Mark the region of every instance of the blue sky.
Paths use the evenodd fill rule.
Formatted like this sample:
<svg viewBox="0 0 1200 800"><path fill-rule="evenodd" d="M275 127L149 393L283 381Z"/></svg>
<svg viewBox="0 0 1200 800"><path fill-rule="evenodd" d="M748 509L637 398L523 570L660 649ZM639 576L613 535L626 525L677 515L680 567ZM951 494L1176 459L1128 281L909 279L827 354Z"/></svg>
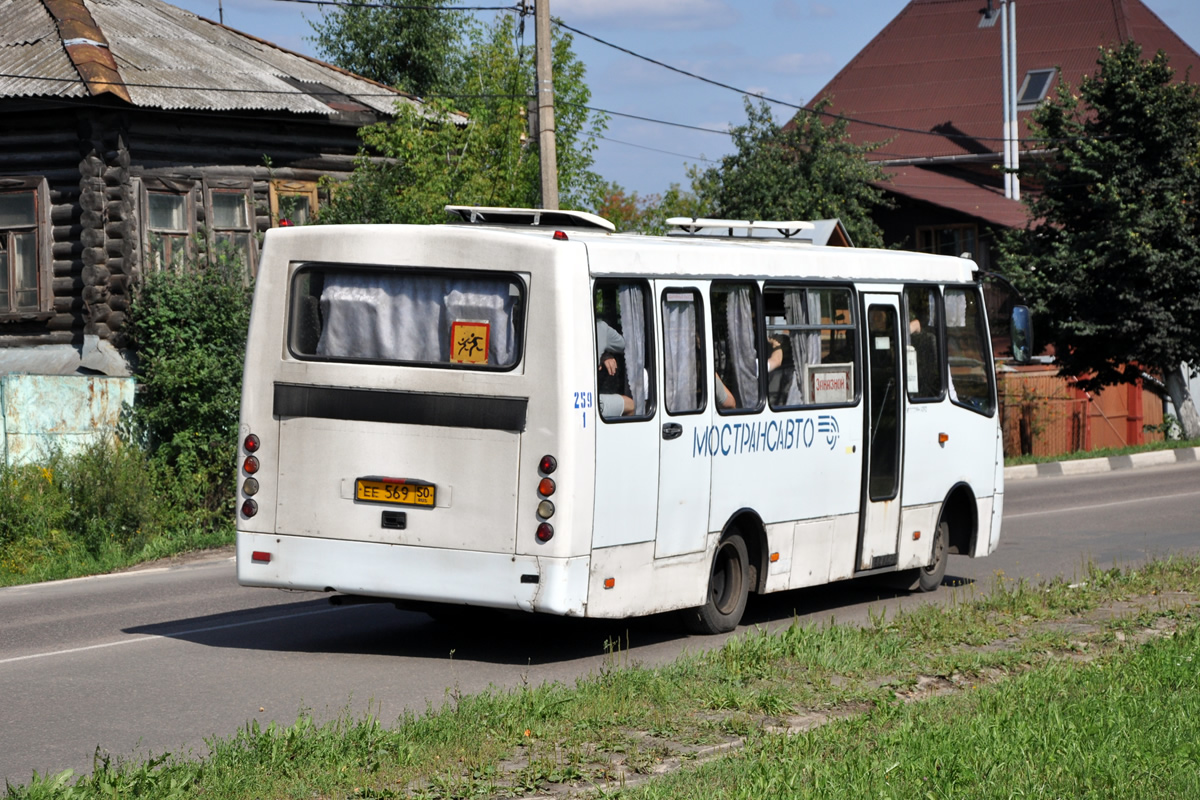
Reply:
<svg viewBox="0 0 1200 800"><path fill-rule="evenodd" d="M552 13L574 28L659 61L720 82L796 104L805 103L906 5L908 0L551 0ZM587 66L595 107L692 126L721 130L745 121L741 95L691 79L576 35L575 52ZM686 165L719 158L731 150L729 136L613 116L599 145L594 166L602 176L642 195L661 192L674 182L686 184ZM318 7L273 0L221 0L226 25L315 57L308 20L320 17ZM1142 0L1194 49L1200 50L1200 3L1195 0ZM218 0L177 0L177 5L214 20L218 19ZM462 5L505 5L509 0L465 0ZM777 120L791 116L787 107L775 107ZM527 37L533 42L532 23Z"/></svg>

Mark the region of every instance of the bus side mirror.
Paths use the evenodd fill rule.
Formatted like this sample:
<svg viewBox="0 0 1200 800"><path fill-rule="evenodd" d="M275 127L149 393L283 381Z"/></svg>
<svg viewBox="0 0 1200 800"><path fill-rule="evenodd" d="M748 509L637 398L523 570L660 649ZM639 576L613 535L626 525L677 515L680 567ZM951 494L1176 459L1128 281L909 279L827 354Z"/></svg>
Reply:
<svg viewBox="0 0 1200 800"><path fill-rule="evenodd" d="M1011 327L1010 326L1013 358L1017 364L1029 364L1032 360L1033 340L1032 317L1028 307L1023 305L1018 305L1013 307L1010 319Z"/></svg>

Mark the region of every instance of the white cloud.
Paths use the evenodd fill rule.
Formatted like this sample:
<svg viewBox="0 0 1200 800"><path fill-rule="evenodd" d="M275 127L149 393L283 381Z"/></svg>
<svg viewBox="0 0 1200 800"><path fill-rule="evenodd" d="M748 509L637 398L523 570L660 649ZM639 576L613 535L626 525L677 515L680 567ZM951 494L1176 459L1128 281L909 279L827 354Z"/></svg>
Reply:
<svg viewBox="0 0 1200 800"><path fill-rule="evenodd" d="M641 30L715 30L730 27L740 18L740 14L725 0L571 0L554 7L553 12L569 24L590 22L617 28L633 28Z"/></svg>

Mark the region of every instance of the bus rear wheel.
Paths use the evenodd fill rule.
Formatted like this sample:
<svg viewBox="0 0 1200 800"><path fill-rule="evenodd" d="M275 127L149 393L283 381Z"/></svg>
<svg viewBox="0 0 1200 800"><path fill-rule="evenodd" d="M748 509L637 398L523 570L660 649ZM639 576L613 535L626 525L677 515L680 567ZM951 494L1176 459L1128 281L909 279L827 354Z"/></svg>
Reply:
<svg viewBox="0 0 1200 800"><path fill-rule="evenodd" d="M710 575L707 600L704 605L685 610L683 614L684 624L689 632L701 634L717 634L734 630L743 616L748 598L750 579L749 561L747 548L740 534L734 533L725 537L718 543L713 559Z"/></svg>
<svg viewBox="0 0 1200 800"><path fill-rule="evenodd" d="M933 592L940 586L944 578L948 560L949 524L945 521L940 521L935 532L931 563L927 566L898 573L892 584L897 588L908 591Z"/></svg>

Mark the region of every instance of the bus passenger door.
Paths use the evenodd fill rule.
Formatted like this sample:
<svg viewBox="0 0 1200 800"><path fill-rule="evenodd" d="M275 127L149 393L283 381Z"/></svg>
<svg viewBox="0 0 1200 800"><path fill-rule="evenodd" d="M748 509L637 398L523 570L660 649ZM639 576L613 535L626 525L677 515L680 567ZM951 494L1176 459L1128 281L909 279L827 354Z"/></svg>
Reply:
<svg viewBox="0 0 1200 800"><path fill-rule="evenodd" d="M655 557L660 558L702 551L706 544L711 475L709 449L700 445L708 441L711 413L707 395L713 374L706 345L703 304L700 292L697 288L673 286L660 281L656 283L662 317L663 387L662 411L659 416L659 491Z"/></svg>
<svg viewBox="0 0 1200 800"><path fill-rule="evenodd" d="M898 564L898 548L903 430L903 413L900 363L901 343L899 324L900 312L899 295L866 294L864 298L866 333L864 337L866 374L866 419L865 423L866 459L863 505L860 523L858 570L870 570Z"/></svg>
<svg viewBox="0 0 1200 800"><path fill-rule="evenodd" d="M597 280L593 288L596 386L593 417L583 423L595 425L596 464L592 547L599 548L654 541L658 485L658 406L655 388L655 344L654 301L651 286L645 281Z"/></svg>

